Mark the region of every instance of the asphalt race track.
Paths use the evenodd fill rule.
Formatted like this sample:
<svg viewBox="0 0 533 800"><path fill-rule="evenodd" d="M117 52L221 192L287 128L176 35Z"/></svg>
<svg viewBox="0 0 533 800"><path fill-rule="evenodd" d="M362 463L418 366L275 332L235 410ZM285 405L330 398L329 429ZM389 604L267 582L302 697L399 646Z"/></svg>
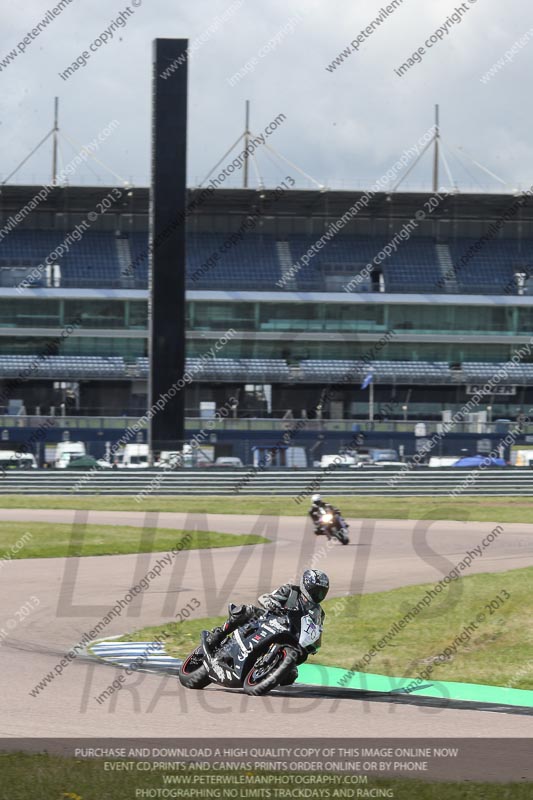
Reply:
<svg viewBox="0 0 533 800"><path fill-rule="evenodd" d="M29 692L57 663L157 561L161 554L59 559L16 560L0 564L0 737L196 736L257 736L474 737L528 737L533 735L533 721L530 716L419 702L414 697L395 702L358 693L332 693L295 687L265 698L253 698L212 688L199 692L183 690L174 677L143 673L129 676L124 687L100 706L95 699L121 671L79 657L34 697ZM305 519L219 515L151 514L118 512L42 511L2 509L0 519L57 522L88 522L207 529L223 532L264 534L273 540L269 545L182 552L100 635L112 636L169 620L195 597L199 602L198 617L224 613L228 602L251 602L258 594L294 577L310 564L327 570L333 586L329 596L375 591L439 580L494 529L496 523L350 520L351 545L327 548L324 537L314 538ZM503 524L503 533L475 558L468 573L497 572L533 565L533 532L528 524ZM33 596L40 601L37 609L13 626L18 610Z"/></svg>

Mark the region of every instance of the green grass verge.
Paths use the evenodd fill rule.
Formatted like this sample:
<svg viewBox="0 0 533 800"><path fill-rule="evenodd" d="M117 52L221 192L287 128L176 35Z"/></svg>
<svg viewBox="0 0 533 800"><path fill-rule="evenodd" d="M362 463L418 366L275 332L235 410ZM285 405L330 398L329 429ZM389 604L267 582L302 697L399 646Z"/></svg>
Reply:
<svg viewBox="0 0 533 800"><path fill-rule="evenodd" d="M104 760L77 760L63 757L17 753L0 755L1 782L0 787L0 800L102 800L106 798L117 800L132 800L136 795L136 790L165 789L161 773L153 771L104 771ZM392 789L395 800L501 800L530 800L532 791L531 784L444 783L428 783L416 780L376 779L369 777L367 785L360 785L360 789ZM302 784L296 782L297 773L285 773L295 778L288 783L270 785L270 797L289 796L277 794L276 788L287 790L301 789ZM261 796L267 796L268 785L256 784L266 792ZM218 775L230 775L226 772L212 772ZM310 784L308 788L317 789L317 784ZM329 794L323 797L330 796L334 787L329 787ZM179 775L188 775L186 771L180 771ZM194 788L198 789L198 784L190 784ZM167 789L180 788L167 785ZM254 773L260 775L266 775L270 773ZM253 789L253 784L247 790Z"/></svg>
<svg viewBox="0 0 533 800"><path fill-rule="evenodd" d="M196 496L150 497L134 508L131 497L119 496L42 496L2 495L0 499L0 508L67 509L144 511L234 514L304 516L308 506L307 502L297 505L291 496ZM533 523L533 497L467 497L459 498L437 497L382 497L360 496L330 496L346 516L354 518L413 519L514 522Z"/></svg>
<svg viewBox="0 0 533 800"><path fill-rule="evenodd" d="M265 543L270 542L266 538L254 535L242 535L212 532L141 528L132 526L108 525L91 525L0 521L0 556L14 559L77 556L92 556L155 552L166 552L181 542L181 549L200 549L226 547Z"/></svg>
<svg viewBox="0 0 533 800"><path fill-rule="evenodd" d="M385 644L361 671L401 677L415 677L456 639L473 620L479 626L467 632L451 659L435 665L431 678L437 680L484 684L513 688L533 690L533 630L531 623L533 616L533 567L494 574L479 574L454 581ZM327 613L322 646L319 654L310 660L324 665L352 669L373 647L434 585L425 584L395 589L390 591L328 600L323 604ZM147 641L164 630L172 635L164 644L170 654L182 657L198 645L200 630L220 624L222 617L198 619L143 629L123 637L125 641ZM505 601L495 610L486 607L499 594ZM484 621L478 621L478 614L484 614Z"/></svg>

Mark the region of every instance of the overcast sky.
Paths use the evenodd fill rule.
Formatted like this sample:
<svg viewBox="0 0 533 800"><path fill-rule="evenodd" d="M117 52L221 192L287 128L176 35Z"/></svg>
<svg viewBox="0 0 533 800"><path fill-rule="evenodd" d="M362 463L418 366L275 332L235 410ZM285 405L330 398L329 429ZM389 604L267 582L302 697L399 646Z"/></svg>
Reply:
<svg viewBox="0 0 533 800"><path fill-rule="evenodd" d="M190 114L189 118L188 183L196 186L244 129L244 100L252 101L252 129L260 131L281 112L288 118L268 142L317 181L332 188L368 187L433 124L433 105L440 102L442 134L454 180L465 190L504 188L467 160L469 175L460 165L453 148L466 152L506 182L508 190L533 184L533 105L531 101L531 68L533 57L533 22L527 0L465 0L461 22L456 24L401 77L394 72L439 28L461 3L444 0L406 0L332 73L325 67L378 16L388 0L188 0L129 0L131 12L126 24L65 82L59 75L125 10L128 0L74 0L0 72L0 174L4 179L51 128L54 95L60 96L62 130L74 143L88 143L114 118L121 123L99 150L99 158L117 174L139 186L149 184L152 40L157 37L198 37L234 3L233 14L191 55L189 67ZM1 0L0 65L55 4L49 0ZM50 179L51 149L49 142L15 177L14 183L41 183ZM98 164L80 169L72 183L112 184L115 180ZM273 185L288 172L259 153L256 166L267 185ZM430 188L431 159L427 156L406 181L406 188ZM506 65L485 84L480 79L522 36L531 35ZM255 57L254 70L231 87L229 79ZM60 147L64 164L75 152L65 140ZM278 43L271 53L257 55L276 34ZM312 186L301 176L299 186ZM445 171L442 186L450 186Z"/></svg>

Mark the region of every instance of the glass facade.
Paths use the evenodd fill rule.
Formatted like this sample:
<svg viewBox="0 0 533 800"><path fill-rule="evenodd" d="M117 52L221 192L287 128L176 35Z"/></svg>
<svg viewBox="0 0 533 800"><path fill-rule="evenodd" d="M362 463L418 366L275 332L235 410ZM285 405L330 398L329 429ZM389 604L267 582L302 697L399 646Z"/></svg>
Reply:
<svg viewBox="0 0 533 800"><path fill-rule="evenodd" d="M375 342L345 342L341 341L315 342L287 339L286 341L254 340L250 338L242 340L233 339L224 347L223 358L266 358L285 359L291 364L297 364L303 360L357 360L370 353ZM459 362L466 361L506 361L514 354L516 345L485 344L481 349L479 344L445 343L412 343L390 342L380 349L376 356L376 360L431 361ZM191 356L199 356L209 351L211 342L188 339L186 352Z"/></svg>
<svg viewBox="0 0 533 800"><path fill-rule="evenodd" d="M241 340L233 339L225 345L221 358L249 358L286 359L291 365L307 359L330 360L357 360L368 354L374 343L370 342L315 342L288 339L284 341L258 340L249 338ZM506 361L513 355L516 346L489 344L483 346L458 343L412 343L390 342L380 349L375 359L415 361ZM65 355L83 355L122 356L128 361L148 354L148 338L144 335L132 338L79 336L73 335L62 339L58 353ZM18 354L32 355L42 352L47 342L55 339L51 334L50 339L32 336L0 336L0 355ZM208 353L214 341L189 339L187 343L187 354L192 357ZM524 362L531 360L524 357Z"/></svg>
<svg viewBox="0 0 533 800"><path fill-rule="evenodd" d="M60 323L60 300L33 300L6 298L0 298L0 328L13 327L58 327Z"/></svg>
<svg viewBox="0 0 533 800"><path fill-rule="evenodd" d="M10 298L0 298L0 328L17 327L43 327L60 328L79 319L79 327L91 329L136 329L145 330L147 326L147 301L101 300L69 300Z"/></svg>
<svg viewBox="0 0 533 800"><path fill-rule="evenodd" d="M187 303L187 328L192 331L224 331L231 327L241 331L298 333L302 332L377 333L394 329L400 332L427 334L460 335L464 334L523 335L533 334L533 307L515 307L412 304L334 304L330 303L216 302L194 300ZM2 298L0 302L0 327L62 327L79 319L83 329L123 329L146 330L148 322L148 303L144 300L103 300Z"/></svg>
<svg viewBox="0 0 533 800"><path fill-rule="evenodd" d="M121 356L129 361L134 360L139 356L147 356L148 341L145 335L133 338L103 337L83 337L72 335L62 339L56 355L114 356ZM35 355L48 352L47 347L48 343L54 343L56 339L51 332L50 337L21 336L0 336L0 355Z"/></svg>
<svg viewBox="0 0 533 800"><path fill-rule="evenodd" d="M503 361L511 357L517 345L503 343L469 344L461 341L462 336L481 335L505 337L513 335L528 336L533 333L533 307L485 305L481 306L375 303L339 303L212 302L206 299L189 301L187 305L187 328L190 333L210 332L210 339L188 339L188 355L195 356L207 352L211 345L211 340L231 327L248 337L231 340L224 350L225 358L282 358L293 364L309 359L357 359L371 351L374 342L346 341L342 334L373 334L377 336L394 329L399 335L380 350L378 358L387 360L442 361ZM29 299L23 298L0 298L0 329L40 327L59 330L77 321L80 330L109 331L109 336L69 336L61 344L61 353L87 355L121 355L130 361L147 353L148 304L146 300ZM0 338L0 354L36 354L42 347L42 337L12 336L6 331ZM452 342L400 342L401 334L438 334L455 338ZM136 331L134 338L114 338L112 331ZM264 340L252 334L265 334ZM318 334L328 333L324 341ZM315 333L311 340L305 333Z"/></svg>
<svg viewBox="0 0 533 800"><path fill-rule="evenodd" d="M456 335L468 334L521 335L533 333L533 308L525 307L474 306L418 304L382 304L280 303L267 302L255 303L210 303L206 301L190 301L189 306L189 326L191 330L206 331L220 330L230 325L237 330L264 332L278 331L295 332L332 332L375 333L393 329L410 333Z"/></svg>
<svg viewBox="0 0 533 800"><path fill-rule="evenodd" d="M257 304L251 303L244 303L191 302L187 303L188 311L188 327L193 330L226 330L230 327L240 330L254 330L256 326L256 318L255 313Z"/></svg>

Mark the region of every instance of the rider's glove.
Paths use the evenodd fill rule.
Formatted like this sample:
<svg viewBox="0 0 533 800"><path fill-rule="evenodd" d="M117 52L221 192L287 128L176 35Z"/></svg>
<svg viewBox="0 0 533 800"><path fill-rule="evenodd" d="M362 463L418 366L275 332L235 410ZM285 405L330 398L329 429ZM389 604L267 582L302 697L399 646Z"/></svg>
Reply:
<svg viewBox="0 0 533 800"><path fill-rule="evenodd" d="M266 598L262 601L265 608L269 611L275 614L282 614L284 610L280 605L270 598Z"/></svg>

